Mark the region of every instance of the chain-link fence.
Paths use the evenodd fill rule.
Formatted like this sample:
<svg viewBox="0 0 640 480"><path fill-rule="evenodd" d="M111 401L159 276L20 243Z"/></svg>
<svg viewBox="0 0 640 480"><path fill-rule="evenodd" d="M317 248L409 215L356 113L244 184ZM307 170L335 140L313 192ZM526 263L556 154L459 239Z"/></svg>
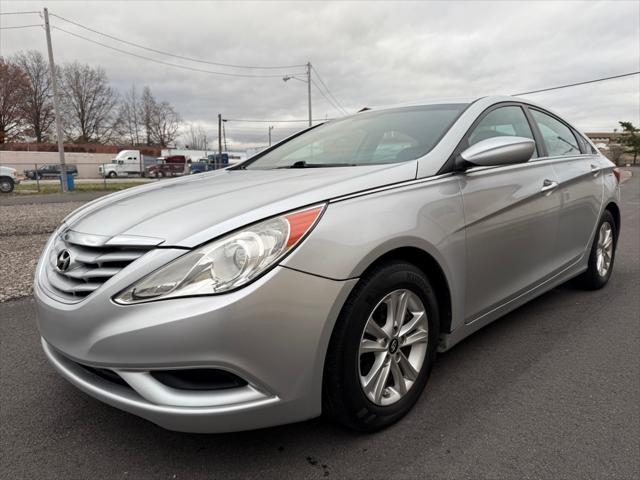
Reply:
<svg viewBox="0 0 640 480"><path fill-rule="evenodd" d="M160 163L148 164L142 167L138 164L116 163L91 163L75 162L66 164L68 191L98 191L102 190L113 191L120 190L143 184L186 175L197 174L218 169L229 165L215 162ZM23 163L0 163L0 183L2 183L2 193L12 192L16 194L43 193L55 193L62 192L62 186L61 165L56 163L35 163L31 164Z"/></svg>

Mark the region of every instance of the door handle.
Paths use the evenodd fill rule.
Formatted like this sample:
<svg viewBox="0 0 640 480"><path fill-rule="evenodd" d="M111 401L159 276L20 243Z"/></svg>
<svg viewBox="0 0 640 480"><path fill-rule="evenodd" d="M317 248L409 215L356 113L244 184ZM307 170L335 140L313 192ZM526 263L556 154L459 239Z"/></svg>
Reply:
<svg viewBox="0 0 640 480"><path fill-rule="evenodd" d="M592 173L594 177L597 177L599 173L600 169L600 168L598 165L592 164L590 166L591 173Z"/></svg>
<svg viewBox="0 0 640 480"><path fill-rule="evenodd" d="M545 179L543 183L543 185L540 190L542 192L549 192L549 193L554 190L558 187L558 182L547 179Z"/></svg>

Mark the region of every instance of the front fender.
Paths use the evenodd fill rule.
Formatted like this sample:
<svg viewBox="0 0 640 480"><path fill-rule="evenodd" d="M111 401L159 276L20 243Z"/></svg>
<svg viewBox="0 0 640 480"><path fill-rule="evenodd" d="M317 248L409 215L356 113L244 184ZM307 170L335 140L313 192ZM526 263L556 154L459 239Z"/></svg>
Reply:
<svg viewBox="0 0 640 480"><path fill-rule="evenodd" d="M281 265L330 279L341 280L358 277L378 259L392 250L409 247L417 248L429 254L439 265L447 278L451 291L454 320L461 316L464 296L465 248L464 216L458 179L452 175L411 182L372 193L337 200L330 203L318 224L308 237Z"/></svg>

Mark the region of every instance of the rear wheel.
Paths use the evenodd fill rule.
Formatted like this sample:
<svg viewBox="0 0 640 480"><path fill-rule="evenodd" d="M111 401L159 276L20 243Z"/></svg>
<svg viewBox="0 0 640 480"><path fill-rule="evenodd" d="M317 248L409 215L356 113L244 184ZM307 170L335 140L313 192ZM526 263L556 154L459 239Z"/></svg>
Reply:
<svg viewBox="0 0 640 480"><path fill-rule="evenodd" d="M587 270L577 278L579 285L587 289L599 289L605 286L609 279L613 269L617 237L617 232L615 220L612 214L606 209L598 225L591 250Z"/></svg>
<svg viewBox="0 0 640 480"><path fill-rule="evenodd" d="M9 193L13 191L14 187L14 182L12 178L8 177L0 177L0 192L5 193Z"/></svg>
<svg viewBox="0 0 640 480"><path fill-rule="evenodd" d="M363 276L345 304L333 332L325 365L323 392L323 413L348 427L363 431L374 431L387 427L402 418L415 404L426 384L435 359L439 325L437 302L433 289L424 273L412 264L398 261L381 265Z"/></svg>

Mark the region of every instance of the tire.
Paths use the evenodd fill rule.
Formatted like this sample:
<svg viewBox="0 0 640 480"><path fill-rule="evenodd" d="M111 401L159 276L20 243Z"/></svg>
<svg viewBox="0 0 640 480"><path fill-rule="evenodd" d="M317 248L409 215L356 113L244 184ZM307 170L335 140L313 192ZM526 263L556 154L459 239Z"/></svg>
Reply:
<svg viewBox="0 0 640 480"><path fill-rule="evenodd" d="M12 178L10 177L0 177L0 192L3 193L9 193L13 191L14 189L14 182Z"/></svg>
<svg viewBox="0 0 640 480"><path fill-rule="evenodd" d="M107 176L110 178L114 178L117 177L117 173L113 171L110 171Z"/></svg>
<svg viewBox="0 0 640 480"><path fill-rule="evenodd" d="M590 253L587 270L576 279L579 287L589 290L595 290L603 288L608 282L613 269L617 244L618 234L616 223L614 218L610 211L605 210L597 227ZM607 244L610 243L609 255L606 254L607 250L603 243ZM608 230L609 240L606 237ZM604 261L604 265L598 263ZM601 256L602 260L598 260Z"/></svg>
<svg viewBox="0 0 640 480"><path fill-rule="evenodd" d="M343 306L332 334L326 359L323 381L323 414L347 427L360 431L371 432L385 428L402 418L414 406L427 382L436 357L439 332L439 319L437 299L429 280L422 271L404 260L380 264L362 277ZM367 343L367 349L372 344L376 348L385 347L385 351L362 353L361 346L375 337L369 334L369 322L375 321L376 315L386 331L389 321L384 322L387 305L382 300L404 295L408 295L409 308L415 310L418 303L422 304L426 317L421 319L419 330L408 330L407 338L419 333L423 338L420 342L408 347L393 345L393 338L404 338L391 335L375 344ZM403 394L395 375L402 375L408 370L401 358L414 360L414 349L422 360L413 381L401 380L407 391ZM377 378L372 373L377 365L383 365L378 380L383 378L385 365L389 365L387 382L381 384L383 388L371 388L365 393L366 377ZM405 327L411 323L408 310L404 310ZM377 381L368 383L378 385Z"/></svg>

